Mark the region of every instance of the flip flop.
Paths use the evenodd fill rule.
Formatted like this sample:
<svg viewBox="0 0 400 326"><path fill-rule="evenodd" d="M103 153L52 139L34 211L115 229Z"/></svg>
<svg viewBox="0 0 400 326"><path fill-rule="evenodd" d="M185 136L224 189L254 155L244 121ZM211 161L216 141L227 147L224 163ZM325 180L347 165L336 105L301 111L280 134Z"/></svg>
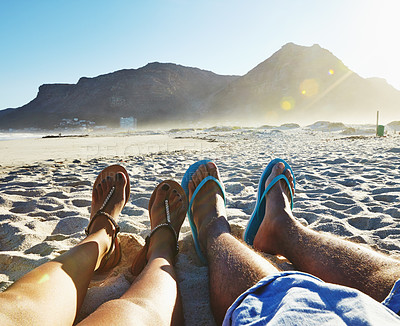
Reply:
<svg viewBox="0 0 400 326"><path fill-rule="evenodd" d="M196 196L205 183L211 180L215 182L219 187L223 195L224 203L226 202L225 195L225 191L223 185L217 179L212 176L208 176L202 180L195 190L189 203L187 214L191 229L194 243L197 254L201 262L205 265L207 265L207 261L203 253L202 253L198 237L198 233L193 219L192 208L193 203ZM213 162L210 160L200 160L189 167L185 173L182 180L181 185L189 199L189 190L188 186L189 182L192 178L193 174L196 172L200 165L204 165L209 162Z"/></svg>
<svg viewBox="0 0 400 326"><path fill-rule="evenodd" d="M108 177L114 178L119 172L124 174L127 180L127 183L125 187L125 197L126 199L124 205L125 206L130 196L130 182L128 173L125 168L119 165L111 165L101 171L97 177L94 183L92 193L92 197L91 214L89 224L85 230L85 232L88 236L89 232L89 229L93 222L97 217L102 215L106 216L113 225L115 230L112 239L112 243L109 250L104 257L99 268L96 270L99 272L107 271L116 266L119 262L121 258L121 250L119 242L117 235L120 229L117 223L111 215L103 211L105 207L108 203L115 191L115 187L112 187L105 199L101 207L94 213L94 203L93 198L95 189L102 181Z"/></svg>
<svg viewBox="0 0 400 326"><path fill-rule="evenodd" d="M146 238L144 247L138 252L133 261L131 268L131 273L135 276L139 275L144 268L148 262L146 258L150 243L150 239L156 231L162 228L168 228L174 236L176 249L175 256L178 254L179 250L178 240L179 236L179 230L177 233L175 230L170 219L170 212L168 200L165 200L165 206L166 222L159 224L152 229L150 233ZM183 201L182 212L183 216L179 216L182 220L182 224L186 215L187 205L187 197L184 191L180 185L176 182L172 180L165 180L158 185L153 192L149 201L148 211L150 212L156 197L157 190L161 185L168 184L171 189L175 189L180 194Z"/></svg>
<svg viewBox="0 0 400 326"><path fill-rule="evenodd" d="M290 192L291 208L293 211L293 194L288 180L284 174L288 168L291 172L293 177L294 189L296 185L294 174L289 164L282 159L276 158L269 163L263 172L260 179L258 187L257 198L256 206L252 214L245 231L244 236L244 241L248 244L252 246L256 235L263 219L265 214L266 207L266 203L265 198L270 189L280 180L284 180L287 184ZM265 183L268 177L271 173L273 167L279 162L284 163L285 167L284 172L273 179L265 190Z"/></svg>

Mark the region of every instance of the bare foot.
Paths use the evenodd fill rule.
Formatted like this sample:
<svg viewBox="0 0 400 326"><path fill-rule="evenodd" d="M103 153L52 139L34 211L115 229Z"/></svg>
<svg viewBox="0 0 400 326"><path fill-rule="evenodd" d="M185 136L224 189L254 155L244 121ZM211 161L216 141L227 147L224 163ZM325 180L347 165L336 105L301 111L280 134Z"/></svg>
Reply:
<svg viewBox="0 0 400 326"><path fill-rule="evenodd" d="M207 181L197 194L192 206L193 218L198 234L201 247L202 245L203 252L207 245L207 236L211 225L216 221L221 221L222 229L226 232L230 232L230 228L226 218L226 214L223 195L218 185L212 181ZM205 165L200 165L196 172L193 175L188 185L189 191L189 202L196 188L206 176L212 176L222 183L217 167L213 162L209 162Z"/></svg>
<svg viewBox="0 0 400 326"><path fill-rule="evenodd" d="M179 236L179 232L185 218L187 209L187 198L180 186L173 181L167 180L160 184L156 189L149 202L151 227L152 230L159 225L167 222L167 214L165 201L168 200L168 205L170 217L170 221L178 237ZM176 241L172 232L166 228L163 228L156 231L150 239L149 249L147 254L147 258L149 260L154 250L162 248L166 249L173 257L175 255Z"/></svg>
<svg viewBox="0 0 400 326"><path fill-rule="evenodd" d="M288 224L294 221L294 218L292 214L290 202L290 192L286 182L284 180L280 180L271 188L266 196L266 210L264 218L255 237L253 244L254 248L263 252L271 254L281 254L280 249L282 246L279 241L282 239L281 235L286 229ZM278 162L273 168L264 186L267 187L275 177L283 173L285 166L282 162ZM285 175L289 181L292 192L294 195L294 188L293 177L290 170L286 170Z"/></svg>

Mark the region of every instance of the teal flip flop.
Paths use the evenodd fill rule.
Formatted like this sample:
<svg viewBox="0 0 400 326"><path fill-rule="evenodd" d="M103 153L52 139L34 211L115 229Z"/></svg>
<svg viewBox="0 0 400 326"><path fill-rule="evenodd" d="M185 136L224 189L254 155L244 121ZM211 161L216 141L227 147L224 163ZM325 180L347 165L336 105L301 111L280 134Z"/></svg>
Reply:
<svg viewBox="0 0 400 326"><path fill-rule="evenodd" d="M208 176L202 180L195 190L189 203L187 214L191 229L194 243L197 254L201 262L205 265L207 265L207 260L201 250L200 244L199 242L197 229L193 221L192 208L193 203L196 196L205 183L211 180L215 182L219 187L223 195L224 201L225 204L225 193L223 185L217 179L212 176ZM200 165L205 165L212 160L200 160L189 167L185 173L182 180L181 185L189 199L189 191L188 186L189 182L192 178L193 174L196 172Z"/></svg>
<svg viewBox="0 0 400 326"><path fill-rule="evenodd" d="M244 234L244 241L248 244L252 246L254 241L254 239L260 226L265 214L266 204L265 197L271 188L280 180L284 180L287 184L290 192L291 208L293 211L293 194L288 180L284 174L279 175L273 179L265 190L265 183L268 177L271 173L272 169L278 162L282 162L285 166L284 173L285 173L288 168L291 172L293 177L294 189L296 185L294 174L289 164L282 159L276 158L269 163L263 172L260 179L258 187L257 198L256 206L252 214Z"/></svg>

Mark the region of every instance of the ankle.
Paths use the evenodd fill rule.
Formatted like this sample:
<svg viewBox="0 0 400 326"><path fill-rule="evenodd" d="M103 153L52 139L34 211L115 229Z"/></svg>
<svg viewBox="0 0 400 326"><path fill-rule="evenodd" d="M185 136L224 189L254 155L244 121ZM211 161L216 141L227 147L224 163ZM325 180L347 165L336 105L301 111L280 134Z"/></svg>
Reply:
<svg viewBox="0 0 400 326"><path fill-rule="evenodd" d="M208 242L213 239L215 239L222 234L226 234L226 233L230 234L231 232L230 226L227 220L224 216L220 216L214 218L206 224L204 226L204 222L203 224L199 230L199 240L201 245L203 249L207 248Z"/></svg>
<svg viewBox="0 0 400 326"><path fill-rule="evenodd" d="M149 261L153 259L162 257L170 261L172 261L176 254L176 240L172 232L166 228L163 228L158 230L153 234L149 240L149 247L147 252L146 259Z"/></svg>

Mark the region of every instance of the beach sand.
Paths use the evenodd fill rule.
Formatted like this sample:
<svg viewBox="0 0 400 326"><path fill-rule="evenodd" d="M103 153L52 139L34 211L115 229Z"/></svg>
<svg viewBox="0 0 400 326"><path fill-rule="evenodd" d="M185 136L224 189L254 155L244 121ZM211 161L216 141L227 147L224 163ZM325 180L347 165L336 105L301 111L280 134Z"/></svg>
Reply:
<svg viewBox="0 0 400 326"><path fill-rule="evenodd" d="M84 238L84 228L88 225L92 185L99 172L108 165L120 163L128 170L131 180L131 197L119 219L123 257L121 263L106 275L98 276L92 281L79 316L79 320L89 314L104 301L119 297L134 280L128 269L136 252L140 249L149 230L148 201L156 185L164 179L174 179L179 182L189 165L203 158L213 159L217 164L226 188L228 219L236 236L240 237L254 208L259 177L270 160L279 156L291 164L296 177L297 187L294 202L294 214L301 222L318 231L328 232L359 243L368 245L394 257L400 258L400 136L377 138L371 136L345 137L335 133L302 129L289 130L227 129L222 131L217 129L165 132L153 135L42 139L26 139L0 142L1 157L0 162L0 289L4 290L16 280L33 268L61 254ZM199 263L193 246L189 223L185 220L180 235L180 251L176 265L187 325L215 325L209 305L207 268ZM290 264L277 260L283 268L291 269Z"/></svg>

